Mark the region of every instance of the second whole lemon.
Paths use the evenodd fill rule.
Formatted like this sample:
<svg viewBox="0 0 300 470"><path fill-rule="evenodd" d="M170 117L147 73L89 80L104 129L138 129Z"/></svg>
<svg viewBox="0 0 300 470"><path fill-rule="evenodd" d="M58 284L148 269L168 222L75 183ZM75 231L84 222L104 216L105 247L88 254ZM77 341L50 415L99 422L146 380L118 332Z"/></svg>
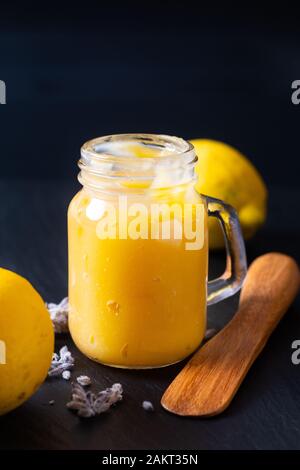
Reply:
<svg viewBox="0 0 300 470"><path fill-rule="evenodd" d="M0 268L0 416L19 406L31 396L38 389L45 379L50 365L54 347L54 335L53 326L49 314L41 297L28 281L24 278L11 271Z"/></svg>
<svg viewBox="0 0 300 470"><path fill-rule="evenodd" d="M234 207L237 211L245 239L250 238L264 222L266 217L267 190L265 184L261 176L252 163L241 152L226 144L218 141L203 139L194 139L190 141L194 146L198 159L196 167L196 171L198 178L196 188L199 193L220 199ZM213 218L209 218L209 226L210 248L220 248L224 246L224 240L222 231L217 220Z"/></svg>

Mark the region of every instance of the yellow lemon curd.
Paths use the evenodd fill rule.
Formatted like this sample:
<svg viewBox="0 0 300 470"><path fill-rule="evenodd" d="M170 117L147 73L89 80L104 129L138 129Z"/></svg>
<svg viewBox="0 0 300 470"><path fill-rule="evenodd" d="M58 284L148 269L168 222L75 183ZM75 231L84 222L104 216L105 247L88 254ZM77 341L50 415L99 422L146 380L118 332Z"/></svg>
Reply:
<svg viewBox="0 0 300 470"><path fill-rule="evenodd" d="M173 230L169 239L130 239L112 238L100 239L98 225L105 210L105 202L84 187L72 200L68 212L69 250L69 298L70 304L69 325L71 334L78 348L91 359L109 365L128 368L147 368L163 366L182 360L196 349L202 341L206 327L206 295L208 246L206 209L204 213L202 230L204 239L201 249L190 250L186 249L186 238L176 239ZM182 186L180 190L166 189L145 195L142 201L147 205L163 196L163 202L171 205L175 202L182 206L186 202L206 204L194 190L193 182ZM114 204L117 216L119 209L115 196L110 202ZM171 226L176 223L174 215ZM152 222L148 219L149 229Z"/></svg>

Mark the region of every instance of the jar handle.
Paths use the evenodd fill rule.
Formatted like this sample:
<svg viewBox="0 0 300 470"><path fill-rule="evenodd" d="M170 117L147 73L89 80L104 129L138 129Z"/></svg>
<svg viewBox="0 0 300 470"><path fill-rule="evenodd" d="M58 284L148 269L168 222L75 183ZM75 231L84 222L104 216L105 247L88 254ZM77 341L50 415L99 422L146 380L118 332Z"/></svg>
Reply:
<svg viewBox="0 0 300 470"><path fill-rule="evenodd" d="M216 303L235 294L241 288L247 272L247 265L245 247L242 233L238 217L234 208L220 200L211 197L205 196L208 208L208 215L218 219L222 227L225 240L226 254L226 269L222 276L208 282L207 305L211 305Z"/></svg>

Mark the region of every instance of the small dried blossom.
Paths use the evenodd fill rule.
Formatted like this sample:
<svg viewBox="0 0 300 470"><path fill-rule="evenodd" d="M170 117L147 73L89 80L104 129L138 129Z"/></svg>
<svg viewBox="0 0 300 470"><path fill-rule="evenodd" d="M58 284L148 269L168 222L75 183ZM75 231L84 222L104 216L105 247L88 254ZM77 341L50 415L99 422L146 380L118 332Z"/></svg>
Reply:
<svg viewBox="0 0 300 470"><path fill-rule="evenodd" d="M65 346L60 349L59 354L55 353L53 355L52 360L48 374L49 377L60 376L62 375L64 371L68 371L74 367L75 362L73 357L67 346Z"/></svg>
<svg viewBox="0 0 300 470"><path fill-rule="evenodd" d="M152 402L146 400L142 402L142 406L145 411L149 411L152 412L154 411L154 407L152 403Z"/></svg>
<svg viewBox="0 0 300 470"><path fill-rule="evenodd" d="M65 370L64 372L63 370L62 377L64 380L70 380L71 376L71 372L69 370Z"/></svg>
<svg viewBox="0 0 300 470"><path fill-rule="evenodd" d="M48 310L54 327L55 333L65 333L69 332L68 324L68 320L69 306L68 297L65 297L59 304L51 303L45 303Z"/></svg>
<svg viewBox="0 0 300 470"><path fill-rule="evenodd" d="M73 383L72 386L72 398L70 402L65 406L70 409L76 411L79 417L87 418L95 416L107 411L114 404L121 400L122 400L122 394L123 392L122 385L118 383L113 384L111 388L108 388L95 394L90 391L85 391L83 387L78 383Z"/></svg>
<svg viewBox="0 0 300 470"><path fill-rule="evenodd" d="M76 378L78 379L76 379L79 384L84 387L87 386L89 386L91 384L91 380L90 377L83 375L80 376Z"/></svg>

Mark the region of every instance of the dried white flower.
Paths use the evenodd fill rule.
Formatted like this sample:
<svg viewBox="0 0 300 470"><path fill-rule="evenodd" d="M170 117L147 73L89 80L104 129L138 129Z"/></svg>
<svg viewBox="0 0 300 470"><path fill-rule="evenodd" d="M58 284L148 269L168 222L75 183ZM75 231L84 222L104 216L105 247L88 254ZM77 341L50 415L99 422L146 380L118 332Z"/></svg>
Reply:
<svg viewBox="0 0 300 470"><path fill-rule="evenodd" d="M144 402L143 400L142 406L145 411L152 411L150 412L154 411L154 407L152 403L152 402L145 400Z"/></svg>
<svg viewBox="0 0 300 470"><path fill-rule="evenodd" d="M71 372L69 370L65 370L64 372L63 370L62 377L64 380L69 380L71 376Z"/></svg>
<svg viewBox="0 0 300 470"><path fill-rule="evenodd" d="M76 378L78 379L76 379L79 384L84 387L85 386L87 386L91 384L91 380L90 377L82 375L78 377Z"/></svg>
<svg viewBox="0 0 300 470"><path fill-rule="evenodd" d="M69 306L68 297L65 297L59 304L51 303L46 303L46 306L49 312L52 322L54 326L55 333L66 333L69 331L68 324L68 320Z"/></svg>
<svg viewBox="0 0 300 470"><path fill-rule="evenodd" d="M90 391L85 391L83 387L80 384L76 383L72 385L72 398L70 402L65 406L70 409L76 411L78 416L86 418L92 417L100 414L107 411L111 406L122 399L122 395L123 391L121 384L116 383L112 385L112 387L105 390L99 392L95 394Z"/></svg>
<svg viewBox="0 0 300 470"><path fill-rule="evenodd" d="M64 371L68 371L74 367L74 359L70 351L69 351L67 346L65 346L60 349L59 354L55 353L53 355L52 360L49 371L48 372L48 376L52 377L55 376L61 376Z"/></svg>

